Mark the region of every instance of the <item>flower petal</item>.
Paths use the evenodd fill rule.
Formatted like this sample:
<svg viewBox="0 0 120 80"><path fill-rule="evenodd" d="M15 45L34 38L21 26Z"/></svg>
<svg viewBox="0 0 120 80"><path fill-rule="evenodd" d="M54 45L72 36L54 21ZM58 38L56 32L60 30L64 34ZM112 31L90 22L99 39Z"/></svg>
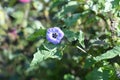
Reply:
<svg viewBox="0 0 120 80"><path fill-rule="evenodd" d="M64 34L61 29L57 27L52 27L54 28L49 28L47 31L46 37L48 41L54 44L56 44L60 43L61 40L64 36ZM58 34L56 38L53 37L53 34L56 34L54 33Z"/></svg>

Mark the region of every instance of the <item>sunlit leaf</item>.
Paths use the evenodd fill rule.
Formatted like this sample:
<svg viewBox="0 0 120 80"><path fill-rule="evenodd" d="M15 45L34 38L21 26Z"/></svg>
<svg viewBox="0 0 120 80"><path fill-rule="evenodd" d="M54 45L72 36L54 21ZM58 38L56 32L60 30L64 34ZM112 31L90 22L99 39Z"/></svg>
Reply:
<svg viewBox="0 0 120 80"><path fill-rule="evenodd" d="M56 55L55 54L57 53L57 49L55 48L51 50L40 50L38 49L36 53L35 53L32 61L30 65L30 66L34 66L45 60L49 58L60 58Z"/></svg>
<svg viewBox="0 0 120 80"><path fill-rule="evenodd" d="M104 53L99 56L95 57L96 62L97 61L100 61L106 59L110 59L115 57L119 55L120 53L120 46L118 46L114 47L114 48L110 50L105 53Z"/></svg>

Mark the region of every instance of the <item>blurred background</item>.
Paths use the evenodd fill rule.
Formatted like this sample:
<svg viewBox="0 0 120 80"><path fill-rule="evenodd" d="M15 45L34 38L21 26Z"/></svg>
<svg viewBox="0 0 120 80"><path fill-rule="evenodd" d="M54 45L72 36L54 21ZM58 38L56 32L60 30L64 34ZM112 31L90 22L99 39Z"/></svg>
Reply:
<svg viewBox="0 0 120 80"><path fill-rule="evenodd" d="M33 57L33 53L35 52L37 47L39 47L41 43L39 41L36 43L28 41L27 38L32 33L40 28L44 28L43 26L47 27L51 26L49 18L49 13L48 11L50 7L49 7L51 3L49 0L34 0L27 3L22 2L18 0L0 0L0 80L45 80L44 77L45 77L47 72L43 69L47 68L47 66L40 70L43 70L43 72L39 70L31 72L32 73L27 72L27 70L29 67L30 61L31 61Z"/></svg>
<svg viewBox="0 0 120 80"><path fill-rule="evenodd" d="M115 45L119 43L120 45L120 42L117 43L111 42L110 31L108 25L110 25L109 16L111 16L111 13L104 13L103 15L101 11L104 7L106 12L107 11L111 9L109 5L109 9L107 8L105 4L105 0L101 0L97 2L97 0L76 0L79 4L79 5L74 2L71 1L73 0L32 0L28 2L23 2L19 0L0 0L0 80L85 80L85 75L86 75L95 67L89 68L89 67L93 63L89 63L89 59L85 58L88 57L85 53L82 53L78 48L77 50L75 46L77 42L76 40L71 42L67 47L64 53L65 53L62 59L60 60L54 59L48 59L45 61L41 62L39 66L37 66L33 69L29 68L30 63L33 58L33 54L36 52L38 47L43 43L43 39L39 39L31 41L27 39L27 38L37 30L41 28L43 29L56 26L60 26L63 30L63 28L70 29L75 32L79 31L81 29L85 34L85 41L86 49L92 56L96 56L112 48ZM114 59L119 63L119 59L118 58ZM87 63L86 68L83 68L85 63L86 65ZM94 63L95 62L90 59L90 61ZM115 20L118 21L118 18L117 20L115 16ZM89 80L89 77L86 79ZM78 13L82 13L82 17L81 14ZM100 40L98 40L98 36ZM97 80L99 79L95 79L93 80ZM105 42L101 41L104 40ZM115 0L118 1L120 0ZM116 13L118 16L117 12ZM101 64L103 63L98 63Z"/></svg>

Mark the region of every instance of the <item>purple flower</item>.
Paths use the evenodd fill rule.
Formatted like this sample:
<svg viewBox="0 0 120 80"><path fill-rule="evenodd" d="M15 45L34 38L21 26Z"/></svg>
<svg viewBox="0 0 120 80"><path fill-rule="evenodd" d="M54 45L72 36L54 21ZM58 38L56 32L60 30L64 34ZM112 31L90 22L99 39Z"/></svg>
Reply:
<svg viewBox="0 0 120 80"><path fill-rule="evenodd" d="M54 28L50 28L47 30L46 37L48 41L54 44L56 44L60 43L61 39L64 37L64 33L63 32L60 28L56 27L52 27Z"/></svg>

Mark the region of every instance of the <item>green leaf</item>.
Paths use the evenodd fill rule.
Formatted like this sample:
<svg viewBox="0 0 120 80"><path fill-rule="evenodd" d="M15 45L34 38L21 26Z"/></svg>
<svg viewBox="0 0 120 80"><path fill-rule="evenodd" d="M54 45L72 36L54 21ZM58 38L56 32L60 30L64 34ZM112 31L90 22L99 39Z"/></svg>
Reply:
<svg viewBox="0 0 120 80"><path fill-rule="evenodd" d="M66 5L62 7L61 11L57 14L57 17L60 19L64 17L69 13L74 13L76 10L77 9L79 8L79 5L77 1L70 1L70 3L69 1L67 5L66 3Z"/></svg>
<svg viewBox="0 0 120 80"><path fill-rule="evenodd" d="M96 67L93 71L88 74L87 73L86 80L102 80L102 71L99 70L101 69L96 69Z"/></svg>
<svg viewBox="0 0 120 80"><path fill-rule="evenodd" d="M72 42L73 41L77 39L74 32L69 30L64 30L65 37L69 40L68 41Z"/></svg>
<svg viewBox="0 0 120 80"><path fill-rule="evenodd" d="M95 61L96 62L93 58L88 58L90 59L86 59L85 62L84 68L90 68L93 64L94 66Z"/></svg>
<svg viewBox="0 0 120 80"><path fill-rule="evenodd" d="M36 31L34 33L28 37L29 42L30 41L33 41L38 38L41 37L45 37L46 35L46 29L40 29Z"/></svg>
<svg viewBox="0 0 120 80"><path fill-rule="evenodd" d="M69 27L74 25L75 23L76 25L77 20L80 18L81 14L73 14L73 16L69 17L66 19L64 19L64 21L67 27L68 26Z"/></svg>
<svg viewBox="0 0 120 80"><path fill-rule="evenodd" d="M18 19L22 19L24 15L25 14L21 11L16 11L18 12L14 12L14 13L10 15L13 17Z"/></svg>
<svg viewBox="0 0 120 80"><path fill-rule="evenodd" d="M113 8L119 8L119 0L113 0L112 2Z"/></svg>
<svg viewBox="0 0 120 80"><path fill-rule="evenodd" d="M65 3L69 1L66 0L57 0L53 1L53 2L50 8L51 9L52 9L61 5L65 4Z"/></svg>
<svg viewBox="0 0 120 80"><path fill-rule="evenodd" d="M71 42L75 40L78 40L79 42L82 46L83 47L85 47L84 42L84 35L82 31L80 29L80 31L76 33L72 31L68 30L63 30L65 34L65 36L68 40L69 41Z"/></svg>
<svg viewBox="0 0 120 80"><path fill-rule="evenodd" d="M115 76L115 70L113 66L111 65L105 64L107 65L101 66L103 67L96 68L94 67L92 71L87 74L85 78L87 79L85 80L117 80Z"/></svg>
<svg viewBox="0 0 120 80"><path fill-rule="evenodd" d="M15 18L15 24L19 24L22 23L22 22L24 18L24 13L21 11L17 11L11 14L11 16Z"/></svg>
<svg viewBox="0 0 120 80"><path fill-rule="evenodd" d="M60 14L65 15L70 12L72 12L73 13L79 6L77 1L70 1L68 4L63 7L62 12L62 13Z"/></svg>
<svg viewBox="0 0 120 80"><path fill-rule="evenodd" d="M114 63L114 68L115 66L116 71L120 71L120 65L118 63Z"/></svg>
<svg viewBox="0 0 120 80"><path fill-rule="evenodd" d="M39 1L35 1L33 2L33 6L36 10L37 8L37 11L41 11L43 8L43 4Z"/></svg>
<svg viewBox="0 0 120 80"><path fill-rule="evenodd" d="M49 58L60 58L56 55L55 55L57 52L57 48L55 48L51 50L40 50L38 49L36 53L35 52L34 57L32 61L31 62L30 66L34 66L45 60Z"/></svg>
<svg viewBox="0 0 120 80"><path fill-rule="evenodd" d="M85 48L84 41L84 35L82 31L80 30L78 33L77 38L78 36L78 40L79 42L82 46L83 47Z"/></svg>
<svg viewBox="0 0 120 80"><path fill-rule="evenodd" d="M110 59L115 57L119 55L120 55L120 46L117 46L112 49L103 54L101 54L101 55L94 58L96 61L100 61L106 59Z"/></svg>

